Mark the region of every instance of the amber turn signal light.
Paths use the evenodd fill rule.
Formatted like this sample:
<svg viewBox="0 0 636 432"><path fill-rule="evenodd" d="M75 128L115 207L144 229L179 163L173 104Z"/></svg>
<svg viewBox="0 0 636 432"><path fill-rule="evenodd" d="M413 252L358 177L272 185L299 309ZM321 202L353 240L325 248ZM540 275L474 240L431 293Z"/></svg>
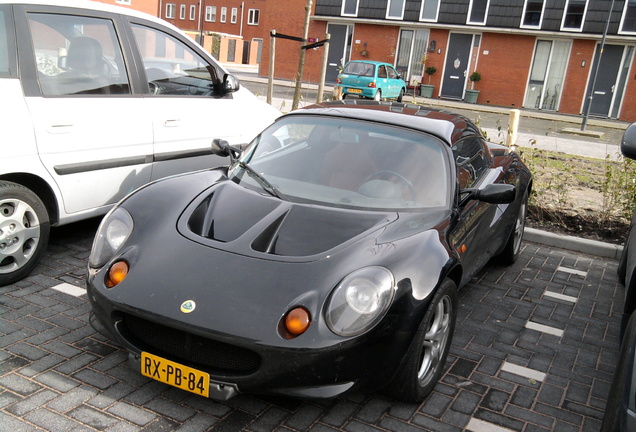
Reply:
<svg viewBox="0 0 636 432"><path fill-rule="evenodd" d="M305 332L308 328L311 322L310 314L305 308L301 307L296 307L288 312L285 318L285 327L288 332L293 336L297 336Z"/></svg>
<svg viewBox="0 0 636 432"><path fill-rule="evenodd" d="M109 289L117 285L123 281L127 275L129 270L129 266L127 262L123 261L118 261L113 264L109 269L106 276L105 284Z"/></svg>

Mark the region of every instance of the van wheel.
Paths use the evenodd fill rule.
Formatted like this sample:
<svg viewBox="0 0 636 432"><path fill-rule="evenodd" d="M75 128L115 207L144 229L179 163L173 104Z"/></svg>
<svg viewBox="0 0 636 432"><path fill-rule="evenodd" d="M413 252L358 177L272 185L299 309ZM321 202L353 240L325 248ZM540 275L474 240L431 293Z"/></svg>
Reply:
<svg viewBox="0 0 636 432"><path fill-rule="evenodd" d="M29 189L16 183L5 181L0 181L0 286L5 286L26 277L38 263L47 246L50 232L50 225L48 213L41 199Z"/></svg>
<svg viewBox="0 0 636 432"><path fill-rule="evenodd" d="M399 96L397 98L397 102L400 102L400 104L403 100L404 93L404 89L401 89L400 92Z"/></svg>
<svg viewBox="0 0 636 432"><path fill-rule="evenodd" d="M378 89L373 99L376 101L381 101L382 99L382 94L381 90Z"/></svg>

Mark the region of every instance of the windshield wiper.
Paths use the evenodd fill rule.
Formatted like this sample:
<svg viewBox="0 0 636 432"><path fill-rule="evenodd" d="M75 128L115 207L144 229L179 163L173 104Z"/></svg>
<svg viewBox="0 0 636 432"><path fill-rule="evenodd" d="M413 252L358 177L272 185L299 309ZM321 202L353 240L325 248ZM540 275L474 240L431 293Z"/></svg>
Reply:
<svg viewBox="0 0 636 432"><path fill-rule="evenodd" d="M235 161L249 174L254 177L258 181L265 191L266 191L271 195L282 200L291 201L288 197L279 190L263 176L260 174L249 165L241 160Z"/></svg>

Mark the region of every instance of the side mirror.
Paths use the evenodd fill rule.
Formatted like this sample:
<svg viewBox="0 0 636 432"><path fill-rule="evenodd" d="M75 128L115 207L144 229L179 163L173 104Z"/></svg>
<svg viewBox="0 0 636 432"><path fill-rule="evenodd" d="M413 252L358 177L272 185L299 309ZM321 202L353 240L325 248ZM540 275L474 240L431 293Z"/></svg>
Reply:
<svg viewBox="0 0 636 432"><path fill-rule="evenodd" d="M240 87L240 83L238 79L233 75L229 74L225 74L223 78L223 92L224 94L238 91Z"/></svg>
<svg viewBox="0 0 636 432"><path fill-rule="evenodd" d="M632 123L626 130L623 137L620 148L621 148L621 152L625 157L636 160L636 123Z"/></svg>
<svg viewBox="0 0 636 432"><path fill-rule="evenodd" d="M516 195L516 186L509 184L490 184L482 189L465 189L459 192L461 195L468 194L462 200L464 203L472 199L492 204L508 204L514 202Z"/></svg>
<svg viewBox="0 0 636 432"><path fill-rule="evenodd" d="M229 157L233 163L240 155L242 151L238 148L230 145L226 140L222 139L213 139L211 146L211 150L213 154L218 156L225 157Z"/></svg>

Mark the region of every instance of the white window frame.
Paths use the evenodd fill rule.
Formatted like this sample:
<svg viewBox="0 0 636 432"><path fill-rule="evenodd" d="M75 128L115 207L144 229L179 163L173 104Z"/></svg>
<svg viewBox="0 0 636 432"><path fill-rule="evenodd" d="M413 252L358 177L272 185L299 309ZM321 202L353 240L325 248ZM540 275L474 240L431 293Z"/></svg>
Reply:
<svg viewBox="0 0 636 432"><path fill-rule="evenodd" d="M341 16L349 16L356 17L358 16L359 6L359 0L343 0L341 10ZM349 14L345 13L345 9L346 5L349 2L355 2L355 13L353 14ZM388 9L387 12L388 14Z"/></svg>
<svg viewBox="0 0 636 432"><path fill-rule="evenodd" d="M216 18L217 8L216 6L206 6L206 10L205 21L208 22L216 22Z"/></svg>
<svg viewBox="0 0 636 432"><path fill-rule="evenodd" d="M624 22L627 15L628 8L630 1L634 4L632 6L635 10L636 8L636 0L626 0L624 8L619 27L619 29L618 33L621 34L632 35L636 35L636 29L627 31L628 30L623 30Z"/></svg>
<svg viewBox="0 0 636 432"><path fill-rule="evenodd" d="M248 12L248 20L247 24L250 25L258 26L260 22L260 9L249 9Z"/></svg>
<svg viewBox="0 0 636 432"><path fill-rule="evenodd" d="M542 25L545 9L546 4L546 0L542 0L542 5L540 17L538 25L528 25L524 24L524 22L527 10L527 7L530 0L525 0L522 15L521 17L520 28L536 29L540 29Z"/></svg>
<svg viewBox="0 0 636 432"><path fill-rule="evenodd" d="M165 14L165 18L168 19L175 19L176 5L175 3L167 3L166 5Z"/></svg>
<svg viewBox="0 0 636 432"><path fill-rule="evenodd" d="M477 25L486 25L487 20L489 11L490 1L491 0L486 0L486 5L483 22L476 22L470 21L475 0L471 0L469 6L469 7L466 24Z"/></svg>
<svg viewBox="0 0 636 432"><path fill-rule="evenodd" d="M231 15L230 22L233 24L237 23L238 17L238 8L232 8L231 11Z"/></svg>
<svg viewBox="0 0 636 432"><path fill-rule="evenodd" d="M436 22L438 21L440 6L442 0L422 0L421 5L420 13L419 16L419 20L425 22ZM436 10L435 17L434 19L428 18L423 17L425 4L430 1L434 1L437 5Z"/></svg>
<svg viewBox="0 0 636 432"><path fill-rule="evenodd" d="M131 1L133 0L116 0L115 2L116 4L125 5L131 5Z"/></svg>
<svg viewBox="0 0 636 432"><path fill-rule="evenodd" d="M402 20L404 16L404 12L405 8L406 0L388 0L386 14L385 18L388 19L393 19ZM392 16L390 15L391 5L395 2L401 2L402 4L401 12L400 16Z"/></svg>
<svg viewBox="0 0 636 432"><path fill-rule="evenodd" d="M220 21L221 23L225 23L227 19L227 7L221 7Z"/></svg>
<svg viewBox="0 0 636 432"><path fill-rule="evenodd" d="M190 7L190 11L189 18L191 21L195 20L196 16L196 5L191 5Z"/></svg>
<svg viewBox="0 0 636 432"><path fill-rule="evenodd" d="M563 14L560 31L578 32L582 32L584 27L585 22L589 4L589 0L584 0L585 2L584 10L583 15L581 20L581 24L580 28L564 27L565 21L566 21L567 11L571 1L579 1L581 0L567 0L565 7L563 11Z"/></svg>
<svg viewBox="0 0 636 432"><path fill-rule="evenodd" d="M179 15L181 20L185 20L186 12L186 5L182 4L181 6L180 4L180 15Z"/></svg>

